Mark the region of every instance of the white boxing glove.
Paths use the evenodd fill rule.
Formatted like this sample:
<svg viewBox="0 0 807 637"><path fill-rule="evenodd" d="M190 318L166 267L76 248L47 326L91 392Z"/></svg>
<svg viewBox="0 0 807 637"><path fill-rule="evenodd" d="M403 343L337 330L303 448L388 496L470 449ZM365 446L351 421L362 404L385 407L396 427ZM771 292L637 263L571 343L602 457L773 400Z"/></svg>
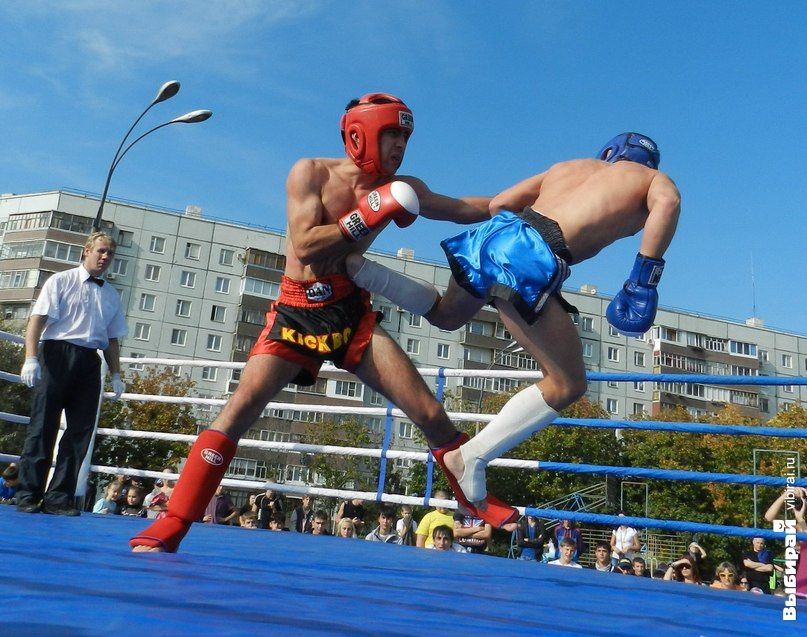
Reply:
<svg viewBox="0 0 807 637"><path fill-rule="evenodd" d="M41 380L41 368L37 357L33 356L28 356L26 358L20 374L21 379L24 384L30 388L32 388Z"/></svg>
<svg viewBox="0 0 807 637"><path fill-rule="evenodd" d="M119 373L116 373L111 376L111 382L114 395L114 400L118 400L121 396L125 389L125 386L121 378Z"/></svg>

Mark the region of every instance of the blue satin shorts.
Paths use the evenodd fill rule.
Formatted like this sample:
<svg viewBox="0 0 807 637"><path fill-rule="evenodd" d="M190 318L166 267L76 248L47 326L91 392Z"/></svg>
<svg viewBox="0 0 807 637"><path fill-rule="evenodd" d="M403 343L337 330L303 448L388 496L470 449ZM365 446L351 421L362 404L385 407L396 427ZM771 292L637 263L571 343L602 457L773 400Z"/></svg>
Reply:
<svg viewBox="0 0 807 637"><path fill-rule="evenodd" d="M559 228L555 222L528 208L522 213L503 212L476 227L441 242L456 281L473 296L493 302L498 298L511 302L528 325L534 322L550 296L556 294L567 311L577 311L559 296L562 283L569 277L570 271L567 261L571 259Z"/></svg>

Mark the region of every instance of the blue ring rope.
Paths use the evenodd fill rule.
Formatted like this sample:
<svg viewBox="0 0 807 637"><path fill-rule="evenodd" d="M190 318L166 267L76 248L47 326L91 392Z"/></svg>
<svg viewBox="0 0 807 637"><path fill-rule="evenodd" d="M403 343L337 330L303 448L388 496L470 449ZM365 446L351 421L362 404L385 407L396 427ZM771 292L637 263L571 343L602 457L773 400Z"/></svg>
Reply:
<svg viewBox="0 0 807 637"><path fill-rule="evenodd" d="M795 385L807 385L807 377L757 376L676 374L664 373L660 374L629 372L600 372L588 371L585 377L590 381L613 381L681 382L691 384L740 385L772 386Z"/></svg>
<svg viewBox="0 0 807 637"><path fill-rule="evenodd" d="M575 418L556 418L550 425L565 426L590 427L594 428L669 431L698 434L736 435L745 436L756 435L760 436L790 438L807 438L807 429L734 425L714 425L699 423L667 422L663 421L639 421Z"/></svg>
<svg viewBox="0 0 807 637"><path fill-rule="evenodd" d="M567 519L579 522L601 524L614 527L624 524L639 528L643 527L679 531L685 531L697 533L708 533L718 535L748 537L761 537L772 540L783 540L786 534L766 529L719 525L673 520L661 520L643 517L617 516L583 512L528 507L524 510L526 515L549 519ZM796 539L807 542L807 533L802 532L796 534Z"/></svg>
<svg viewBox="0 0 807 637"><path fill-rule="evenodd" d="M807 487L807 479L803 478L772 477L722 473L700 472L681 470L670 470L635 467L625 467L545 461L537 461L534 468L541 470L585 474L601 474L619 476L641 477L682 481L711 482L773 486L786 486L790 485Z"/></svg>

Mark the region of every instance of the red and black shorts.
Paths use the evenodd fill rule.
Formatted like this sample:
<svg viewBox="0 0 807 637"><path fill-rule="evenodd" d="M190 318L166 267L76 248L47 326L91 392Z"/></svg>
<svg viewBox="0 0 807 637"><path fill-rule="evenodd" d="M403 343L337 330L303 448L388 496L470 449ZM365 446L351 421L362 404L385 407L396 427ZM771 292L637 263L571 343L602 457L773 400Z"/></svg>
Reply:
<svg viewBox="0 0 807 637"><path fill-rule="evenodd" d="M266 325L249 356L271 354L304 367L293 381L300 385L314 385L322 362L329 360L339 367L351 372L355 370L371 340L374 328L379 319L377 313L372 310L369 293L359 288L345 275L333 275L314 280L298 281L283 276L279 298L270 306L266 316Z"/></svg>

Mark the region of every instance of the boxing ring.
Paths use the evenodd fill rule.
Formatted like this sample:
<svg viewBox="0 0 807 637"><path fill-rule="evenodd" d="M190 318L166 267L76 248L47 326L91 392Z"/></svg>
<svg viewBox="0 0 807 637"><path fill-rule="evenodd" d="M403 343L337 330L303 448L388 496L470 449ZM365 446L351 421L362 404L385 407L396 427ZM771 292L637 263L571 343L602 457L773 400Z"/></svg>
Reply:
<svg viewBox="0 0 807 637"><path fill-rule="evenodd" d="M792 635L807 622L807 602L794 600L798 621L782 621L787 598L600 573L589 569L567 569L485 555L466 555L336 538L196 524L176 554L132 554L127 539L146 524L144 519L86 514L76 518L17 513L12 506L0 506L0 532L3 538L0 595L6 601L0 621L0 635L26 635L259 634L275 628L290 634L408 635L472 631L477 634L592 635L635 635L650 631L658 635ZM224 486L342 498L356 497L399 504L456 506L451 502L430 499L433 464L430 454L389 449L392 417L404 415L394 408L352 408L270 402L272 408L386 417L385 436L380 450L241 439L239 446L380 459L377 492L363 492L230 479L223 480ZM507 459L499 459L490 464L516 469L784 487L787 478ZM770 529L700 524L686 521L614 516L586 512L520 507L521 512L551 519L565 518L587 523L631 526L783 540L784 534ZM807 429L618 420L558 419L553 426L650 429L686 433L807 437ZM386 464L397 458L427 463L427 490L423 497L384 493ZM590 381L705 382L701 376L589 373ZM739 377L708 377L709 384L807 384L807 378ZM195 436L100 428L97 435L193 442ZM125 400L221 405L222 400L124 394ZM436 378L436 394L441 400L447 376L473 376L472 370L421 369L422 374ZM91 466L92 471L155 478L170 475L128 467ZM232 368L243 364L137 358L137 364L220 366ZM480 370L479 375L535 379L535 372ZM450 412L453 421L490 421L491 415ZM0 413L0 418L24 424L26 417ZM0 371L0 380L19 382L17 375ZM0 450L0 463L16 459ZM807 486L807 480L796 479L796 486Z"/></svg>

